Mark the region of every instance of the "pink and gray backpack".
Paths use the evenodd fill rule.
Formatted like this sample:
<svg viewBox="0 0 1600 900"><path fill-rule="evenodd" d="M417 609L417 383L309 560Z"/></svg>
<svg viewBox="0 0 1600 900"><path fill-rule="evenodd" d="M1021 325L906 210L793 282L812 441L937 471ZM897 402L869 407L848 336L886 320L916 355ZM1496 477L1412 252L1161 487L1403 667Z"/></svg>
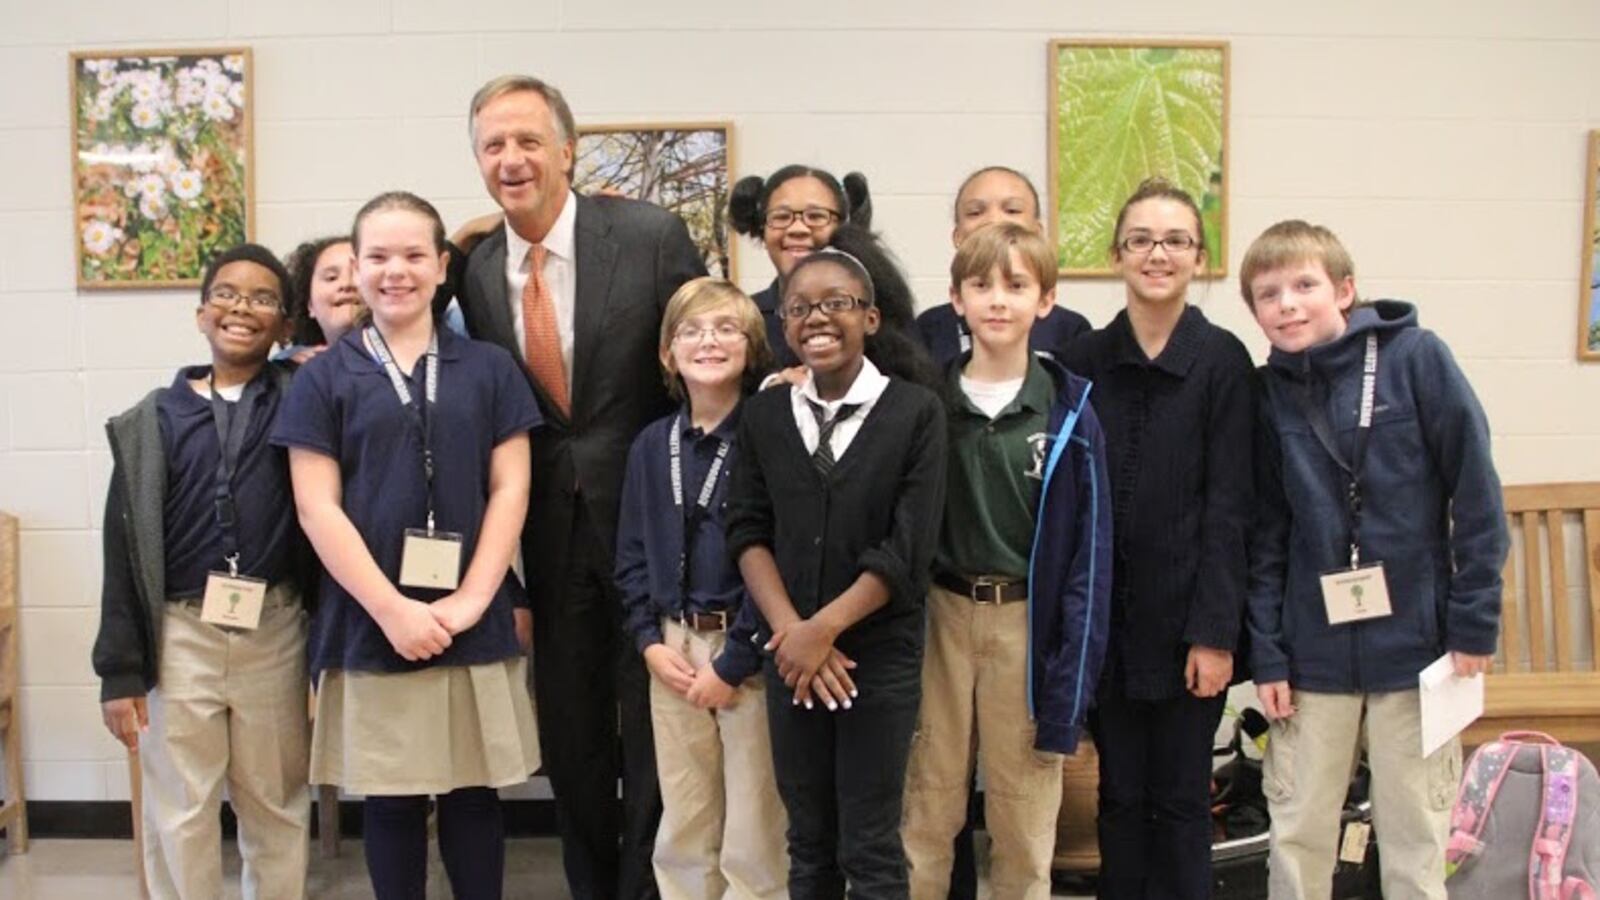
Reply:
<svg viewBox="0 0 1600 900"><path fill-rule="evenodd" d="M1595 900L1600 871L1600 777L1587 757L1539 732L1509 732L1473 752L1453 810L1447 852L1448 889L1451 900L1505 900L1525 896L1531 900Z"/></svg>

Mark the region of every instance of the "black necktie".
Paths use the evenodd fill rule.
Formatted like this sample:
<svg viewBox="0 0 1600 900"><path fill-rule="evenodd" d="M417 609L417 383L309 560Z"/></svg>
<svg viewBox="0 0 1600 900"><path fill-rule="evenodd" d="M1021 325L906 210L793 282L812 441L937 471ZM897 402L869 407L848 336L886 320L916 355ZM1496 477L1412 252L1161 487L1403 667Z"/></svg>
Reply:
<svg viewBox="0 0 1600 900"><path fill-rule="evenodd" d="M831 445L831 436L836 427L843 421L848 418L859 408L860 404L845 404L840 406L833 418L828 419L824 405L807 399L819 429L819 436L817 446L812 456L813 463L819 474L825 477L830 473L835 464L835 459Z"/></svg>

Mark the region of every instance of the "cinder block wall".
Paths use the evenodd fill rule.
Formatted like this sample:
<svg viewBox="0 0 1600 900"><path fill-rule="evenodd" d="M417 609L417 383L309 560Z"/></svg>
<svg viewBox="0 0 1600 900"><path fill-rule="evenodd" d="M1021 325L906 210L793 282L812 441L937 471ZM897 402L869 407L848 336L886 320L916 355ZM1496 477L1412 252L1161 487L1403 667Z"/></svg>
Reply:
<svg viewBox="0 0 1600 900"><path fill-rule="evenodd" d="M74 49L247 45L254 48L258 239L282 253L306 236L345 229L358 204L380 190L404 186L435 200L453 224L489 208L470 156L464 110L472 90L488 76L514 70L542 75L566 89L581 122L726 118L736 122L736 165L741 175L796 161L868 173L883 234L906 264L924 306L944 299L952 192L966 172L985 163L1007 163L1045 181L1046 39L1059 36L1227 38L1232 44L1230 271L1250 239L1270 222L1293 214L1331 225L1351 246L1365 295L1410 297L1461 358L1488 409L1506 482L1600 478L1600 364L1575 363L1584 133L1600 123L1600 12L1591 0L1348 2L1312 5L1156 0L1135 4L817 0L802 9L736 0L667 4L631 0L436 2L429 0L180 0L0 3L0 324L0 506L22 517L27 789L38 800L115 800L127 790L120 749L102 730L88 654L98 617L99 523L109 463L101 423L203 353L190 292L78 293L74 287L69 175L67 52ZM1238 332L1259 358L1265 349L1229 280L1194 290L1209 316ZM1063 282L1059 299L1103 325L1122 302L1114 282ZM754 290L772 277L763 252L741 245L739 280Z"/></svg>

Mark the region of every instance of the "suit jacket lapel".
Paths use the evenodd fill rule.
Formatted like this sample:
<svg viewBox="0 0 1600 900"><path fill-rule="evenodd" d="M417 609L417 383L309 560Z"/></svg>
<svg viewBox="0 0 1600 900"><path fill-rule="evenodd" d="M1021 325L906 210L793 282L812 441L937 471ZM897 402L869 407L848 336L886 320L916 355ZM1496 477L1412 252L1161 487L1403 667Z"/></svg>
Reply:
<svg viewBox="0 0 1600 900"><path fill-rule="evenodd" d="M610 224L600 206L587 197L579 196L575 224L575 246L577 279L575 294L575 330L573 360L569 391L574 412L581 408L590 367L603 336L602 330L611 296L610 287L618 253L617 245L608 237Z"/></svg>
<svg viewBox="0 0 1600 900"><path fill-rule="evenodd" d="M474 337L495 342L505 348L515 356L520 356L510 309L505 273L507 252L505 236L503 228L485 240L482 252L488 255L483 265L468 268L476 282L476 294L489 299L483 310L487 324L486 333Z"/></svg>

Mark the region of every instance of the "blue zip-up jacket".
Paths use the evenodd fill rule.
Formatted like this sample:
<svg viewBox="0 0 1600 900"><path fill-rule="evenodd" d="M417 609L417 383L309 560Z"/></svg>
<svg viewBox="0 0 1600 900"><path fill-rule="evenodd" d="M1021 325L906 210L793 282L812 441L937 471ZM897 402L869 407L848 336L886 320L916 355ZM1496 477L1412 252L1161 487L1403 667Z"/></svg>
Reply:
<svg viewBox="0 0 1600 900"><path fill-rule="evenodd" d="M1089 399L1092 384L1046 356L1038 358L1059 388L1047 420L1048 445L1029 565L1030 590L1028 598L1029 646L1027 695L1029 711L1036 724L1035 748L1048 752L1074 753L1102 670L1108 637L1113 553L1111 501L1103 431Z"/></svg>
<svg viewBox="0 0 1600 900"><path fill-rule="evenodd" d="M711 664L719 677L735 687L760 669L761 657L753 640L756 620L741 610L751 604L739 574L727 552L723 524L729 484L739 453L734 441L740 412L736 407L710 436L730 443L721 474L711 496L707 513L699 522L687 572L691 596L686 598L680 582L680 561L683 557L685 517L674 504L670 474L669 432L678 422L690 422L690 407L685 403L679 410L648 425L635 440L630 451L620 507L614 578L619 591L626 630L639 651L662 641L661 618L677 618L685 612L727 612L729 628L723 651ZM711 464L711 444L684 436L681 445L684 503L695 505Z"/></svg>
<svg viewBox="0 0 1600 900"><path fill-rule="evenodd" d="M1296 689L1343 693L1416 689L1418 673L1448 650L1484 656L1495 652L1508 539L1501 488L1491 457L1489 428L1480 404L1443 341L1418 325L1412 304L1382 299L1352 312L1347 331L1335 340L1294 355L1274 350L1262 370L1258 465L1259 514L1253 537L1248 621L1256 682L1288 681ZM1376 332L1379 342L1373 423L1362 477L1361 562L1383 562L1393 613L1390 617L1329 626L1320 587L1320 575L1348 565L1347 475L1316 438L1295 394L1305 391L1326 410L1345 460L1350 460L1358 418L1366 337Z"/></svg>

